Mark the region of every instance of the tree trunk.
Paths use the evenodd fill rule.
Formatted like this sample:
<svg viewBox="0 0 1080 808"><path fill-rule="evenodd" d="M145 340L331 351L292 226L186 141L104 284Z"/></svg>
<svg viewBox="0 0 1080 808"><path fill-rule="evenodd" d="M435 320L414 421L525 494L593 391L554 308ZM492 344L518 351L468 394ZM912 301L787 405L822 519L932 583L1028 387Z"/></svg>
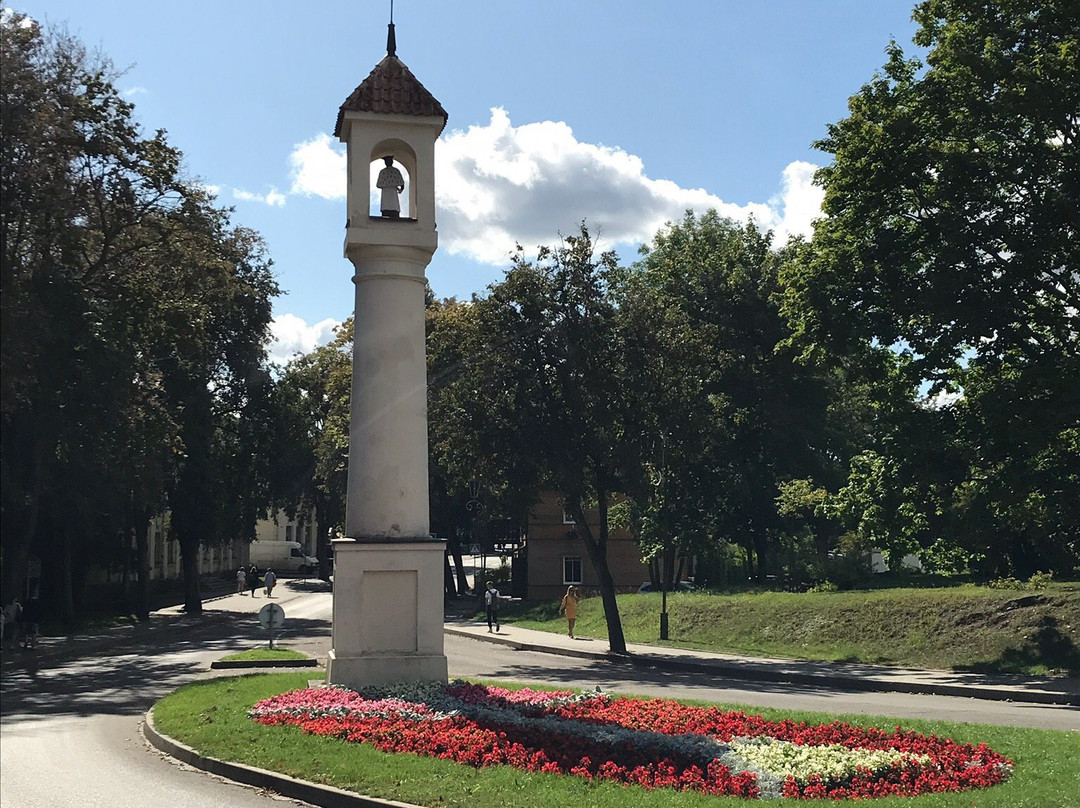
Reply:
<svg viewBox="0 0 1080 808"><path fill-rule="evenodd" d="M200 592L198 562L199 546L198 542L185 541L181 540L180 544L185 596L184 603L184 611L190 615L202 613L202 601Z"/></svg>
<svg viewBox="0 0 1080 808"><path fill-rule="evenodd" d="M17 441L18 431L30 425L8 426L4 431L6 438L9 433L16 436L5 442L4 449L5 467L3 508L0 508L0 523L3 539L3 563L0 567L0 601L5 605L13 599L25 597L27 563L37 534L40 510L45 449L44 439L31 439L29 447Z"/></svg>
<svg viewBox="0 0 1080 808"><path fill-rule="evenodd" d="M757 557L757 570L759 580L764 580L770 569L770 566L767 560L768 546L767 537L762 529L754 532L753 540L755 553Z"/></svg>
<svg viewBox="0 0 1080 808"><path fill-rule="evenodd" d="M599 536L594 538L584 515L583 508L579 505L574 506L574 514L591 561L598 576L598 580L608 632L610 652L617 654L627 654L626 644L617 604L615 587L608 563L606 553L608 537L608 495L606 491L598 491L599 514L600 518Z"/></svg>
<svg viewBox="0 0 1080 808"><path fill-rule="evenodd" d="M464 568L460 538L453 534L448 540L448 547L455 566L456 581L457 591L462 594L467 593L469 589L467 576ZM454 532L456 534L456 528Z"/></svg>
<svg viewBox="0 0 1080 808"><path fill-rule="evenodd" d="M38 505L38 497L33 497L31 502L14 514L9 514L8 509L4 509L2 527L4 551L2 568L0 566L2 603L6 604L16 597L23 598L26 585L26 575L29 553L37 523Z"/></svg>
<svg viewBox="0 0 1080 808"><path fill-rule="evenodd" d="M451 566L449 553L444 551L444 596L448 599L453 599L457 597L457 590L455 584L455 579L454 572Z"/></svg>
<svg viewBox="0 0 1080 808"><path fill-rule="evenodd" d="M649 561L648 565L650 582L654 589L659 589L661 579L660 562L659 556L653 556Z"/></svg>
<svg viewBox="0 0 1080 808"><path fill-rule="evenodd" d="M65 625L73 625L75 621L75 614L72 547L73 548L72 529L69 524L64 523L59 526L59 551L53 560L56 565L56 571L57 587L55 593L57 599L56 606L58 616Z"/></svg>
<svg viewBox="0 0 1080 808"><path fill-rule="evenodd" d="M747 578L751 580L757 580L758 576L754 561L754 554L752 542L746 542L740 541L739 543L743 548L745 552L745 566Z"/></svg>
<svg viewBox="0 0 1080 808"><path fill-rule="evenodd" d="M314 509L313 518L318 528L316 540L316 556L319 562L319 578L325 582L329 582L332 573L330 560L331 542L329 530L333 522L331 518L330 510L325 497L316 494L313 498Z"/></svg>
<svg viewBox="0 0 1080 808"><path fill-rule="evenodd" d="M135 587L134 608L136 617L141 621L149 620L149 578L150 570L148 546L148 528L149 518L143 518L142 514L136 513L133 527L135 535L137 576Z"/></svg>
<svg viewBox="0 0 1080 808"><path fill-rule="evenodd" d="M132 546L133 536L131 525L125 522L120 533L123 544L121 577L120 584L120 594L118 605L121 613L130 614L134 612L131 575L133 564L133 550Z"/></svg>

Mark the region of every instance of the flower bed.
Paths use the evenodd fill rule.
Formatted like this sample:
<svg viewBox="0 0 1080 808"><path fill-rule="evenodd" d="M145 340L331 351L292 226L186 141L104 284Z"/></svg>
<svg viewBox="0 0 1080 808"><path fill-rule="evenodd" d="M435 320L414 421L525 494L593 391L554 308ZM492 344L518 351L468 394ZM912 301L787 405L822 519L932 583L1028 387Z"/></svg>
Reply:
<svg viewBox="0 0 1080 808"><path fill-rule="evenodd" d="M864 729L838 722L818 726L789 721L774 722L740 712L689 706L670 700L617 698L601 693L542 692L526 689L515 691L460 682L368 688L359 693L335 687L308 688L257 702L248 715L264 725L296 725L309 733L369 744L383 751L436 757L475 767L509 765L523 770L573 775L644 786L755 798L860 798L963 790L1002 783L1012 771L1012 762L982 744L977 746L901 730Z"/></svg>

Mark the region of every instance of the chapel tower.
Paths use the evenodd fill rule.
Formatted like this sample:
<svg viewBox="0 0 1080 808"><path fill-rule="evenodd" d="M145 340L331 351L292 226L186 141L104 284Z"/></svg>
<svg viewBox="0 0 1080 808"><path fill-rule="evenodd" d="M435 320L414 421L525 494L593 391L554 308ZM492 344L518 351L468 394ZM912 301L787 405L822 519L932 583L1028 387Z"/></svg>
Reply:
<svg viewBox="0 0 1080 808"><path fill-rule="evenodd" d="M386 56L340 106L334 134L347 145L347 218L344 251L354 268L355 295L353 365L345 539L335 541L333 632L327 678L332 683L353 687L370 683L447 680L447 664L443 644L443 542L429 536L425 328L425 270L438 245L435 219L434 146L449 117L440 104L397 57L394 24L390 22Z"/></svg>

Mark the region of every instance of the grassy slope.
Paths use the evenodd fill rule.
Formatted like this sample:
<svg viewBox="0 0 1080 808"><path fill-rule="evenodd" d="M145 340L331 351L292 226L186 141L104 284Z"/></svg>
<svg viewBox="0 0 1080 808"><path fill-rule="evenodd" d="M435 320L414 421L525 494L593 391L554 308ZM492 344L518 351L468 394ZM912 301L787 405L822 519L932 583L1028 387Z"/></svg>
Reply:
<svg viewBox="0 0 1080 808"><path fill-rule="evenodd" d="M1012 591L970 586L939 589L895 589L825 593L766 592L745 594L677 593L668 595L669 642L673 646L752 655L823 660L842 660L933 669L951 669L1038 674L1080 673L1080 584L1054 584L1042 591ZM623 595L617 599L627 641L658 644L660 594ZM562 632L566 625L550 604L508 608L503 620L527 627ZM582 636L607 637L600 599L583 600L575 632Z"/></svg>
<svg viewBox="0 0 1080 808"><path fill-rule="evenodd" d="M295 727L262 727L246 718L246 710L260 698L307 686L309 674L268 674L201 681L180 689L154 706L157 729L207 755L243 763L379 797L439 808L471 808L496 805L502 808L625 808L628 804L640 808L746 808L748 801L592 783L573 777L531 774L504 767L478 770L441 760L381 753L365 745L344 743L335 739L306 736ZM874 799L875 808L1077 808L1080 798L1075 795L1075 761L1080 758L1080 736L1074 733L913 720L787 712L754 708L754 712L774 720L788 718L815 723L837 720L891 730L900 722L905 728L973 743L983 742L1015 761L1015 771L1007 783L989 789L911 798ZM798 803L807 806L837 806L836 802L813 800Z"/></svg>

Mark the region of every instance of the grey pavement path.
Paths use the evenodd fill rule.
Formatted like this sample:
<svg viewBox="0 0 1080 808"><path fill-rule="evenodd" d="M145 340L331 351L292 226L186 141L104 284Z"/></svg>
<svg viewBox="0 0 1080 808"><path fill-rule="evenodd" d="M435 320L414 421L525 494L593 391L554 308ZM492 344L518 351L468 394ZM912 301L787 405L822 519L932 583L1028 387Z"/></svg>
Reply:
<svg viewBox="0 0 1080 808"><path fill-rule="evenodd" d="M672 670L707 672L743 679L799 683L833 683L840 687L855 689L956 696L1029 703L1080 706L1080 677L1059 678L895 668L862 664L759 658L661 646L627 643L628 660L637 665ZM521 628L511 624L503 624L499 633L489 633L486 623L465 619L448 619L444 627L447 633L503 644L515 648L587 658L612 658L607 640L579 637Z"/></svg>
<svg viewBox="0 0 1080 808"><path fill-rule="evenodd" d="M32 653L6 644L1 651L4 665L24 663L31 653L40 663L54 658L92 653L98 649L114 649L141 642L165 633L186 632L212 633L216 626L237 622L238 615L245 613L255 614L268 603L288 603L290 595L313 591L325 591L329 586L314 578L282 578L273 598L267 598L262 590L253 598L246 589L243 595L235 594L235 582L222 580L215 576L200 581L204 612L197 616L187 616L181 603L164 607L152 612L148 621L108 625L88 628L68 635L40 636ZM263 641L266 635L253 634Z"/></svg>

